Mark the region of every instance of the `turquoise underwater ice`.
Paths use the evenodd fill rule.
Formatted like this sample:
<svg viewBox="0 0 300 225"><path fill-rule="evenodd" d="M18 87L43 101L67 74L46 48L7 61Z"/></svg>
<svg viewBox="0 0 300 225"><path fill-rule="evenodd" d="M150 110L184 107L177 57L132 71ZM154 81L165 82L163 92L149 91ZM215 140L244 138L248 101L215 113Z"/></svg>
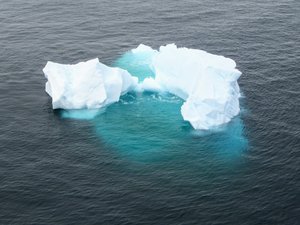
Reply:
<svg viewBox="0 0 300 225"><path fill-rule="evenodd" d="M212 155L226 159L236 159L247 149L248 141L244 133L245 128L242 119L243 112L234 118L228 123L209 131L204 131L194 130L188 122L183 121L180 109L183 102L179 97L169 94L146 92L140 93L132 92L120 97L120 101L102 110L62 110L61 113L62 118L88 120L93 124L94 131L101 141L109 148L117 152L122 156L132 160L144 162L166 160L180 157L198 152ZM149 60L151 56L146 54L134 54L127 52L115 61L113 65L127 70L134 76L138 77L140 81L149 76L154 76L154 74L149 66Z"/></svg>

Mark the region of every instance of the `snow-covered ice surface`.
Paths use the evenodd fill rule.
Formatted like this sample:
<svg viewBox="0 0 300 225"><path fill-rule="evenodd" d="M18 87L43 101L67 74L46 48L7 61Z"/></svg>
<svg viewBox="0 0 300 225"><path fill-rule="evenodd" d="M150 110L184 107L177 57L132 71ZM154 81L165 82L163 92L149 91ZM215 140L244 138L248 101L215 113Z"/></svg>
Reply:
<svg viewBox="0 0 300 225"><path fill-rule="evenodd" d="M48 80L46 84L46 91L52 98L53 108L72 109L88 109L101 108L115 102L119 101L121 95L125 94L129 91L143 92L146 91L162 93L170 93L181 98L184 102L181 108L181 113L184 120L190 122L193 128L205 130L213 128L228 122L240 112L239 101L240 93L237 81L241 74L236 68L236 64L232 59L217 55L214 55L201 50L184 48L179 48L174 44L170 44L165 46L161 46L159 50L155 50L148 46L141 44L137 48L130 51L119 63L121 67L124 66L129 72L119 68L109 67L99 62L99 60L95 59L73 65L64 65L52 62L48 62L43 70L45 75ZM135 77L134 75L136 68L140 75L142 71L143 76Z"/></svg>
<svg viewBox="0 0 300 225"><path fill-rule="evenodd" d="M45 87L46 91L52 98L52 103L53 109L94 109L103 107L118 101L121 95L125 94L136 86L138 80L136 77L132 77L127 71L122 69L109 67L103 64L96 58L91 60L73 65L65 65L52 62L47 63L43 70L45 76L48 80Z"/></svg>

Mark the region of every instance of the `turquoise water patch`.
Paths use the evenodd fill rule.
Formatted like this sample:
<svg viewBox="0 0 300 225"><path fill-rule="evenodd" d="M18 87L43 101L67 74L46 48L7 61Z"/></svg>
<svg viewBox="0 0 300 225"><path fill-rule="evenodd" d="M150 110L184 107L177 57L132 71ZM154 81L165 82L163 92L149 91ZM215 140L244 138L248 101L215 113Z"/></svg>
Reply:
<svg viewBox="0 0 300 225"><path fill-rule="evenodd" d="M213 131L197 131L192 128L189 123L183 121L180 111L182 100L174 96L167 96L162 97L158 94L145 93L140 95L133 94L129 94L123 97L120 102L110 106L104 113L96 117L93 121L95 131L103 143L109 147L115 149L119 154L132 160L148 162L167 160L201 154L230 159L234 159L241 154L247 147L247 140L244 135L244 125L239 117L234 118L231 122Z"/></svg>
<svg viewBox="0 0 300 225"><path fill-rule="evenodd" d="M93 120L97 133L103 142L112 147L118 150L121 154L138 159L153 159L169 152L171 147L180 145L182 136L188 134L183 130L190 130L191 128L189 124L183 121L180 112L180 108L182 104L182 100L174 96L162 97L158 94L145 93L140 95L130 94L123 97L120 102L110 106L102 115Z"/></svg>
<svg viewBox="0 0 300 225"><path fill-rule="evenodd" d="M61 110L60 113L61 117L67 119L71 119L86 120L90 120L94 118L98 115L104 112L106 110L104 109L79 109L77 110Z"/></svg>
<svg viewBox="0 0 300 225"><path fill-rule="evenodd" d="M157 93L129 93L121 97L120 101L111 105L104 110L62 110L60 114L62 118L85 120L89 120L93 127L94 131L101 141L108 149L112 149L122 157L139 162L148 162L167 161L176 159L177 162L187 158L201 157L205 161L227 160L231 161L239 158L248 147L248 141L244 134L244 125L239 116L235 117L228 123L210 131L194 130L188 122L183 121L180 109L183 102L180 98L172 95L161 95Z"/></svg>

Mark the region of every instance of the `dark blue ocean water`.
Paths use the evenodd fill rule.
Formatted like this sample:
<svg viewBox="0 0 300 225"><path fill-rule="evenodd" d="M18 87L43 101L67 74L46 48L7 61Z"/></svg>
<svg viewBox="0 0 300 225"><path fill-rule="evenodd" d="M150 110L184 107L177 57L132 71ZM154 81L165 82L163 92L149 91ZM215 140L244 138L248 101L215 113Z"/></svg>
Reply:
<svg viewBox="0 0 300 225"><path fill-rule="evenodd" d="M193 0L175 1L141 1L137 0L119 1L94 0L78 1L44 1L0 0L0 224L200 224L272 224L299 224L300 206L299 160L300 140L300 2L296 0L237 1ZM174 42L179 46L202 49L212 53L224 55L235 60L243 74L239 81L243 96L240 100L242 110L240 115L216 131L204 132L194 131L189 124L183 121L180 114L181 100L171 95L163 96L151 93L125 95L120 101L95 116L92 112L52 111L51 100L44 90L45 79L42 70L48 60L63 63L74 63L97 57L104 63L123 67L142 77L148 68L130 66L130 56L123 54L141 43L156 47Z"/></svg>

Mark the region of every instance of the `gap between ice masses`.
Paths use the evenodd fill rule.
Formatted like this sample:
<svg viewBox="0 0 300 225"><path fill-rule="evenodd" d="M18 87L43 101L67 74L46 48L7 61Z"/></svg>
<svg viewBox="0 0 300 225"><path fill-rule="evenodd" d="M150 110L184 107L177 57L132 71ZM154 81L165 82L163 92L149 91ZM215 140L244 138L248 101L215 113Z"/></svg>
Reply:
<svg viewBox="0 0 300 225"><path fill-rule="evenodd" d="M155 50L148 46L142 44L129 52L132 56L130 60L134 60L138 64L142 65L146 63L151 70L154 76L150 76L140 80L125 70L120 68L107 66L101 63L98 58L72 65L65 65L52 62L48 62L44 68L43 71L47 80L45 90L52 98L52 103L53 109L97 109L102 108L119 101L120 96L132 91L139 92L145 91L163 93L165 92L173 94L184 100L181 110L182 117L192 125L194 129L200 129L207 130L228 122L240 112L239 102L240 92L237 81L241 74L236 68L236 64L234 60L218 55L211 54L202 50L183 48L179 48L174 44L169 44L165 46L161 46L159 50Z"/></svg>

